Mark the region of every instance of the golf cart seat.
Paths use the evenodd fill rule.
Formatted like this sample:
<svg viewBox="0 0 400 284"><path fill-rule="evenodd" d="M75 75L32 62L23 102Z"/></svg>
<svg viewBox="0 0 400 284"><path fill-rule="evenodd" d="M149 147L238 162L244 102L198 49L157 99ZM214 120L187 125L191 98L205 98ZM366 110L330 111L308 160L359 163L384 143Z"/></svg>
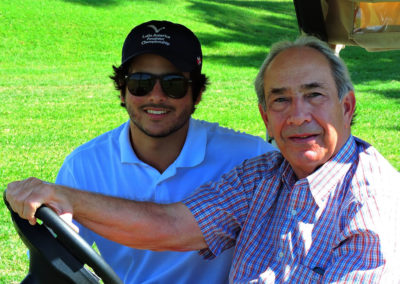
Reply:
<svg viewBox="0 0 400 284"><path fill-rule="evenodd" d="M362 47L369 51L380 51L400 49L400 1L364 0L360 1L356 0L310 0L304 1L298 0L294 0L294 2L299 29L303 33L314 35L334 46L339 45L354 45Z"/></svg>

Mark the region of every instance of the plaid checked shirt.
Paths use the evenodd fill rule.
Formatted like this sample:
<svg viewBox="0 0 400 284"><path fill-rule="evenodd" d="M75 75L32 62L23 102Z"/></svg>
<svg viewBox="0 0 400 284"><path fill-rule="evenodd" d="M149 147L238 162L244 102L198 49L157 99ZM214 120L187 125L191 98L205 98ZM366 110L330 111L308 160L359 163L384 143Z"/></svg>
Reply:
<svg viewBox="0 0 400 284"><path fill-rule="evenodd" d="M209 247L199 252L205 257L211 259L230 247L236 245L235 253L229 279L231 283L363 283L378 283L385 273L385 283L393 282L398 284L399 246L399 209L400 175L373 147L359 139L351 136L339 152L334 157L315 172L306 178L297 180L291 167L279 152L273 152L248 160L225 175L220 181L202 186L196 193L184 201L196 219Z"/></svg>

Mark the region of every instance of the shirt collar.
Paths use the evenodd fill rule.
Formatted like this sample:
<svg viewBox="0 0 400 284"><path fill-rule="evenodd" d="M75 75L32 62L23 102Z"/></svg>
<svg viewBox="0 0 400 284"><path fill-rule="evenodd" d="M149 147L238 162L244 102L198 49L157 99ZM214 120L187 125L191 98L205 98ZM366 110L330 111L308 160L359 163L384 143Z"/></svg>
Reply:
<svg viewBox="0 0 400 284"><path fill-rule="evenodd" d="M206 128L202 127L191 118L189 123L189 127L187 137L181 152L176 160L171 166L173 165L176 167L191 167L195 166L199 164L204 160L205 156L207 141L207 133ZM124 125L119 137L121 163L143 163L137 156L134 151L131 145L130 140L130 120Z"/></svg>
<svg viewBox="0 0 400 284"><path fill-rule="evenodd" d="M130 121L128 120L124 125L122 130L120 133L119 137L120 151L121 163L141 163L141 162L136 155L131 145L130 140Z"/></svg>
<svg viewBox="0 0 400 284"><path fill-rule="evenodd" d="M297 179L295 174L292 168L286 159L284 159L279 171L281 174L281 181L285 184L287 188L292 188L296 182Z"/></svg>
<svg viewBox="0 0 400 284"><path fill-rule="evenodd" d="M204 160L206 152L207 142L207 129L201 126L201 123L197 123L192 117L190 120L188 132L185 143L181 151L181 152L176 161L176 167L193 167L199 164Z"/></svg>
<svg viewBox="0 0 400 284"><path fill-rule="evenodd" d="M356 144L353 136L351 134L346 142L339 151L339 152L312 174L305 178L308 182L310 190L313 196L316 203L320 208L324 203L326 198L333 188L337 186L337 181L342 179L348 171L356 158Z"/></svg>

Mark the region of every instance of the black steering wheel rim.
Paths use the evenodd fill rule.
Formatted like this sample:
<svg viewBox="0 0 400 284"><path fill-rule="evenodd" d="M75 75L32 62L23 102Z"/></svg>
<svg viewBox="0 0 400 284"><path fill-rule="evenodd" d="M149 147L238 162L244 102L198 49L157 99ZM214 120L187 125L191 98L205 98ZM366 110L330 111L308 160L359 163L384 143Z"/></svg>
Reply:
<svg viewBox="0 0 400 284"><path fill-rule="evenodd" d="M51 209L45 206L41 206L36 212L35 217L42 220L43 224L30 225L28 221L20 218L18 214L13 211L6 199L6 190L2 196L5 203L10 212L15 227L20 237L28 248L33 254L42 254L55 253L50 251L44 251L43 247L49 248L40 244L37 242L44 238L43 242L51 243L54 250L58 248L60 255L69 253L70 255L63 258L67 264L72 263L73 269L67 271L76 271L78 262L78 268L86 270L83 266L86 264L93 269L97 276L101 278L104 283L123 283L113 270L95 250L83 239L63 220ZM30 263L30 268L35 267L35 264ZM42 255L40 257L34 259L43 259ZM92 277L86 275L84 279ZM54 261L47 262L53 265ZM77 260L69 262L73 258ZM63 267L65 267L65 263L63 263ZM97 283L95 282L87 282L90 283Z"/></svg>

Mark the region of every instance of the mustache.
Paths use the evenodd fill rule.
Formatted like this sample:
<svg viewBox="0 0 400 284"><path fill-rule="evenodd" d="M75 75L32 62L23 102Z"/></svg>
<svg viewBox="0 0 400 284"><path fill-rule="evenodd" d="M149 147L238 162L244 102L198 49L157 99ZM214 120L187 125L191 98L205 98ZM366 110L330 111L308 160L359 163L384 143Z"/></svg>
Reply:
<svg viewBox="0 0 400 284"><path fill-rule="evenodd" d="M284 136L288 137L292 136L301 135L309 135L320 134L321 132L321 127L319 127L316 125L303 125L299 126L295 126L287 127L283 132Z"/></svg>

